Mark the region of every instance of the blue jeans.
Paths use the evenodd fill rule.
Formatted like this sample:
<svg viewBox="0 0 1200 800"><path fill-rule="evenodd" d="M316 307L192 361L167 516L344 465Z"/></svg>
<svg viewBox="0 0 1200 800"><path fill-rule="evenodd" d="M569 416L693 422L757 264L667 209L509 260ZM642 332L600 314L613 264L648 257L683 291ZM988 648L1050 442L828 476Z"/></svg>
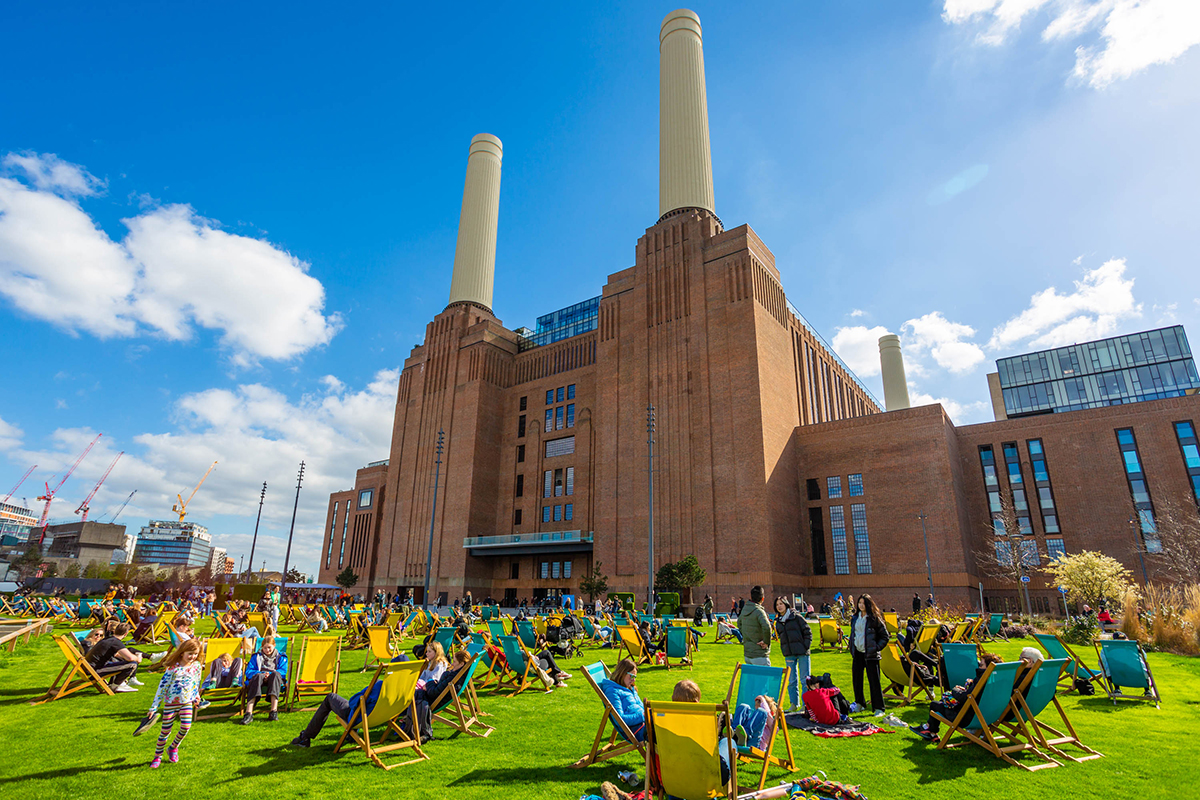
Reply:
<svg viewBox="0 0 1200 800"><path fill-rule="evenodd" d="M785 662L788 675L788 695L791 707L796 707L800 705L801 684L810 674L810 656L785 656Z"/></svg>

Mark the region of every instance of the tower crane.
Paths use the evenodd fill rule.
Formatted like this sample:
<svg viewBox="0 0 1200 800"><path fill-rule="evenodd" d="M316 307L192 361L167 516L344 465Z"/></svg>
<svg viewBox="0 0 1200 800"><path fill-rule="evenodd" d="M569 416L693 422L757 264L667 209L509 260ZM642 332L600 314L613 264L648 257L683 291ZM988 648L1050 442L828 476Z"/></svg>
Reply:
<svg viewBox="0 0 1200 800"><path fill-rule="evenodd" d="M40 501L45 501L45 505L37 527L41 528L41 533L39 537L39 546L44 539L46 526L52 501L59 490L102 436L99 433L78 457L55 487L51 489L48 482L45 482L45 494L36 498Z"/></svg>
<svg viewBox="0 0 1200 800"><path fill-rule="evenodd" d="M74 513L78 514L82 514L81 521L87 521L91 502L101 486L111 472L117 462L123 454L123 450L117 454L113 461L92 490L76 509Z"/></svg>
<svg viewBox="0 0 1200 800"><path fill-rule="evenodd" d="M181 493L177 495L178 503L172 507L173 511L178 513L180 524L184 521L187 512L186 510L188 505L194 497L205 480L218 463L218 461L214 461L207 471L193 490L187 501L183 501Z"/></svg>
<svg viewBox="0 0 1200 800"><path fill-rule="evenodd" d="M124 510L135 494L137 490L135 488L129 495L112 516L108 523L112 524L115 523L116 519Z"/></svg>
<svg viewBox="0 0 1200 800"><path fill-rule="evenodd" d="M39 465L35 464L28 469L16 484L0 502L7 503L12 496L16 492L29 476Z"/></svg>

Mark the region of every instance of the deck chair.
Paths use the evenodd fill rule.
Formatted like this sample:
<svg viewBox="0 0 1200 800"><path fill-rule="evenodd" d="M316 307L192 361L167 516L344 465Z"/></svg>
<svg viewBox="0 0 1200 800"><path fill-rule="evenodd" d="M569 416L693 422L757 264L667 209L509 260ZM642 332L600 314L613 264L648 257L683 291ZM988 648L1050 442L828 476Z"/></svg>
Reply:
<svg viewBox="0 0 1200 800"><path fill-rule="evenodd" d="M76 637L70 634L55 635L54 638L65 658L66 662L51 686L43 696L31 702L31 705L38 705L59 699L91 686L102 694L111 696L115 693L86 659L78 644Z"/></svg>
<svg viewBox="0 0 1200 800"><path fill-rule="evenodd" d="M514 620L514 635L519 637L523 645L527 648L532 648L536 647L537 641L537 632L533 623L528 620ZM542 630L544 634L544 622L543 622Z"/></svg>
<svg viewBox="0 0 1200 800"><path fill-rule="evenodd" d="M964 636L972 624L968 621L956 622L948 642L954 643L958 643L962 641Z"/></svg>
<svg viewBox="0 0 1200 800"><path fill-rule="evenodd" d="M479 719L480 713L474 687L473 680L483 654L477 652L464 670L464 675L458 677L430 702L430 708L433 720L449 725L459 732L480 738L486 738L495 728L484 723ZM443 716L442 712L453 713L451 717Z"/></svg>
<svg viewBox="0 0 1200 800"><path fill-rule="evenodd" d="M617 661L621 661L621 652L627 652L636 665L645 664L649 665L653 663L652 656L641 635L640 629L636 627L619 625L614 628L619 641L617 649Z"/></svg>
<svg viewBox="0 0 1200 800"><path fill-rule="evenodd" d="M731 632L737 627L735 619L732 623L727 619L723 619L719 617L716 620L716 627L717 633L713 643L719 644L729 642L738 642L737 637ZM728 632L722 632L722 621L728 628ZM819 641L819 636L814 631L814 641Z"/></svg>
<svg viewBox="0 0 1200 800"><path fill-rule="evenodd" d="M337 718L345 728L334 749L335 754L341 752L349 737L375 765L385 770L420 762L430 757L421 749L414 698L416 686L424 662L380 664L368 687L360 696L358 708L351 709L350 718L344 722ZM417 754L416 758L397 763L385 764L381 758L382 754L398 750L411 750ZM366 701L378 684L379 690L375 705L368 714L366 710ZM373 741L371 735L372 728L382 728L382 735ZM399 741L389 744L384 744L389 735L394 735ZM408 734L398 723L402 718L408 723Z"/></svg>
<svg viewBox="0 0 1200 800"><path fill-rule="evenodd" d="M738 798L737 758L729 758L729 781L723 782L719 747L726 747L732 741L727 704L709 704L662 701L646 701L647 734L647 765L657 765L647 770L647 797L675 797L684 800L706 800L719 797ZM720 719L727 720L725 728L720 727Z"/></svg>
<svg viewBox="0 0 1200 800"><path fill-rule="evenodd" d="M987 618L987 627L983 635L982 641L992 641L998 638L1006 638L1001 636L1001 630L1003 626L1003 617L999 614L989 614Z"/></svg>
<svg viewBox="0 0 1200 800"><path fill-rule="evenodd" d="M247 614L247 627L255 629L260 639L264 634L268 624L263 612L253 611Z"/></svg>
<svg viewBox="0 0 1200 800"><path fill-rule="evenodd" d="M1102 672L1089 669L1057 634L1036 634L1032 635L1047 653L1051 659L1066 659L1068 663L1067 667L1061 674L1059 678L1061 692L1069 692L1075 689L1077 679L1081 678L1093 682L1101 681L1103 677Z"/></svg>
<svg viewBox="0 0 1200 800"><path fill-rule="evenodd" d="M168 610L160 613L151 630L150 637L151 642L156 644L165 639L169 638L170 629L180 612L175 610Z"/></svg>
<svg viewBox="0 0 1200 800"><path fill-rule="evenodd" d="M382 626L367 626L367 641L368 647L364 661L364 666L360 671L364 672L372 666L390 662L394 656L391 646L391 630L387 625Z"/></svg>
<svg viewBox="0 0 1200 800"><path fill-rule="evenodd" d="M1028 771L1061 765L1027 742L1019 742L1002 745L1000 741L1012 742L1011 738L1000 729L998 724L1009 711L1014 692L1016 674L1021 662L1007 662L990 665L961 704L952 721L934 712L930 712L944 727L938 742L938 749L957 747L967 742L950 743L951 738L958 734L1005 762ZM1011 752L1030 751L1046 762L1032 767L1012 759Z"/></svg>
<svg viewBox="0 0 1200 800"><path fill-rule="evenodd" d="M434 641L442 645L443 652L449 657L453 653L457 632L457 628L451 626L447 627L439 627L434 636Z"/></svg>
<svg viewBox="0 0 1200 800"><path fill-rule="evenodd" d="M946 643L941 646L944 669L945 685L949 687L966 686L966 681L974 679L979 662L978 649L975 644L953 643Z"/></svg>
<svg viewBox="0 0 1200 800"><path fill-rule="evenodd" d="M222 655L227 653L235 658L243 657L242 648L245 640L241 638L210 638L205 643L205 657L202 674L207 675L212 663ZM237 705L242 692L244 677L243 672L243 680L229 687L214 687L202 691L201 697L211 704L224 701L229 701ZM198 720L202 720L228 717L237 712L235 708L232 712L228 709L195 717Z"/></svg>
<svg viewBox="0 0 1200 800"><path fill-rule="evenodd" d="M519 639L514 636L501 636L500 645L504 653L506 664L504 669L497 674L499 678L496 689L513 689L512 697L519 694L540 681L536 673L534 657L526 650ZM550 688L546 686L545 691L550 692Z"/></svg>
<svg viewBox="0 0 1200 800"><path fill-rule="evenodd" d="M924 692L928 699L931 695L931 690L921 678L917 671L915 663L909 660L907 669L904 665L905 659L897 642L890 641L881 653L880 666L881 675L890 682L884 689L884 693L893 692L901 701L901 705L908 705L917 691Z"/></svg>
<svg viewBox="0 0 1200 800"><path fill-rule="evenodd" d="M1161 698L1144 652L1136 640L1096 640L1094 644L1099 660L1103 678L1101 685L1116 706L1118 699L1154 702L1155 708L1160 708ZM1143 689L1143 696L1129 695L1122 693L1121 688Z"/></svg>
<svg viewBox="0 0 1200 800"><path fill-rule="evenodd" d="M491 640L499 647L499 636L509 635L505 629L504 624L502 619L498 618L487 621L487 626Z"/></svg>
<svg viewBox="0 0 1200 800"><path fill-rule="evenodd" d="M288 704L288 711L292 710L301 698L314 696L321 697L337 691L340 675L340 655L341 641L340 637L330 637L310 636L305 639L301 652L299 665L296 669Z"/></svg>
<svg viewBox="0 0 1200 800"><path fill-rule="evenodd" d="M668 670L672 667L671 659L677 660L675 666L683 666L692 667L693 655L692 634L688 627L673 626L666 629L664 648L665 658L664 663Z"/></svg>
<svg viewBox="0 0 1200 800"><path fill-rule="evenodd" d="M823 650L830 647L838 651L848 650L847 638L839 623L832 618L820 618L819 623L820 638L819 647Z"/></svg>
<svg viewBox="0 0 1200 800"><path fill-rule="evenodd" d="M740 663L735 666L725 704L736 710L737 706L745 704L754 709L756 696L767 695L776 701L777 712L767 747L763 749L751 746L737 747L739 759L751 763L762 761L762 766L758 790L764 789L768 766L774 764L790 772L797 770L784 715L785 669ZM774 755L773 749L781 731L786 751L786 761Z"/></svg>
<svg viewBox="0 0 1200 800"><path fill-rule="evenodd" d="M1042 662L1037 670L1025 676L1014 693L1006 730L1011 737L1023 736L1041 749L1077 763L1102 757L1102 754L1083 744L1079 739L1056 695L1059 678L1070 663L1069 659L1050 659ZM1038 718L1049 705L1054 706L1060 717L1063 730L1059 731ZM1061 749L1068 744L1084 752L1079 758Z"/></svg>
<svg viewBox="0 0 1200 800"><path fill-rule="evenodd" d="M590 617L585 616L581 618L582 626L586 636L585 642L602 642L603 640L599 634L599 629Z"/></svg>
<svg viewBox="0 0 1200 800"><path fill-rule="evenodd" d="M897 634L900 630L899 621L899 614L896 612L883 612L883 617L888 633L893 636Z"/></svg>
<svg viewBox="0 0 1200 800"><path fill-rule="evenodd" d="M582 768L597 762L607 760L636 750L644 760L646 753L644 742L640 742L617 713L600 687L600 683L610 675L608 668L604 663L599 661L581 668L587 682L599 698L603 708L603 714L591 751L570 766L574 768ZM610 725L612 729L605 742L605 731Z"/></svg>

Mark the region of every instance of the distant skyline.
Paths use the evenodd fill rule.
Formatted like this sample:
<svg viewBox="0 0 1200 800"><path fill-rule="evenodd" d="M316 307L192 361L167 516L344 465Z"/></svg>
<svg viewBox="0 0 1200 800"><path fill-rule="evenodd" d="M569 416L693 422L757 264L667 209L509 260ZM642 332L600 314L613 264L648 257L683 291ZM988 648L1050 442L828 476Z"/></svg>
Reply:
<svg viewBox="0 0 1200 800"><path fill-rule="evenodd" d="M260 485L269 483L255 560L281 570L299 461L307 461L292 559L302 571L315 572L329 492L352 486L355 469L388 456L399 369L447 298L468 143L479 132L504 141L494 312L510 329L599 293L608 275L632 265L636 240L657 219L658 25L675 4L394 9L310 4L103 7L59 2L10 10L0 100L10 112L0 137L0 333L9 344L0 415L0 491L6 492L32 463L40 467L13 497L33 499L100 431L105 434L55 500L50 519L66 521L119 451L126 452L92 503L91 518L102 517L138 489L119 521L136 531L150 519L169 519L176 493L190 491L214 459L220 462L188 509L235 561L249 552ZM692 4L703 23L716 209L727 227L749 223L773 251L787 296L881 400L876 339L886 331L902 336L913 404L942 402L958 425L991 419L985 375L1005 355L1177 323L1200 336L1196 144L1200 128L1200 4L1186 0L950 0L924 4Z"/></svg>

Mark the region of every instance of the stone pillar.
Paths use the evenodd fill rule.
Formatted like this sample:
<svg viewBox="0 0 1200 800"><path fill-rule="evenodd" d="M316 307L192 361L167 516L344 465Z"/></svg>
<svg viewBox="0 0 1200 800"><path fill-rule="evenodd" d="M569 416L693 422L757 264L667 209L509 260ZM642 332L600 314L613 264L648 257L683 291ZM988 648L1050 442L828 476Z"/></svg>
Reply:
<svg viewBox="0 0 1200 800"><path fill-rule="evenodd" d="M878 340L884 389L885 406L887 411L907 409L910 405L905 372L899 336L887 333Z"/></svg>
<svg viewBox="0 0 1200 800"><path fill-rule="evenodd" d="M690 10L680 9L667 14L660 29L660 219L673 211L684 208L701 208L715 214L701 28L698 16Z"/></svg>
<svg viewBox="0 0 1200 800"><path fill-rule="evenodd" d="M490 312L492 307L502 152L502 144L498 138L482 132L473 138L470 145L451 286L449 304L468 303L483 307Z"/></svg>

